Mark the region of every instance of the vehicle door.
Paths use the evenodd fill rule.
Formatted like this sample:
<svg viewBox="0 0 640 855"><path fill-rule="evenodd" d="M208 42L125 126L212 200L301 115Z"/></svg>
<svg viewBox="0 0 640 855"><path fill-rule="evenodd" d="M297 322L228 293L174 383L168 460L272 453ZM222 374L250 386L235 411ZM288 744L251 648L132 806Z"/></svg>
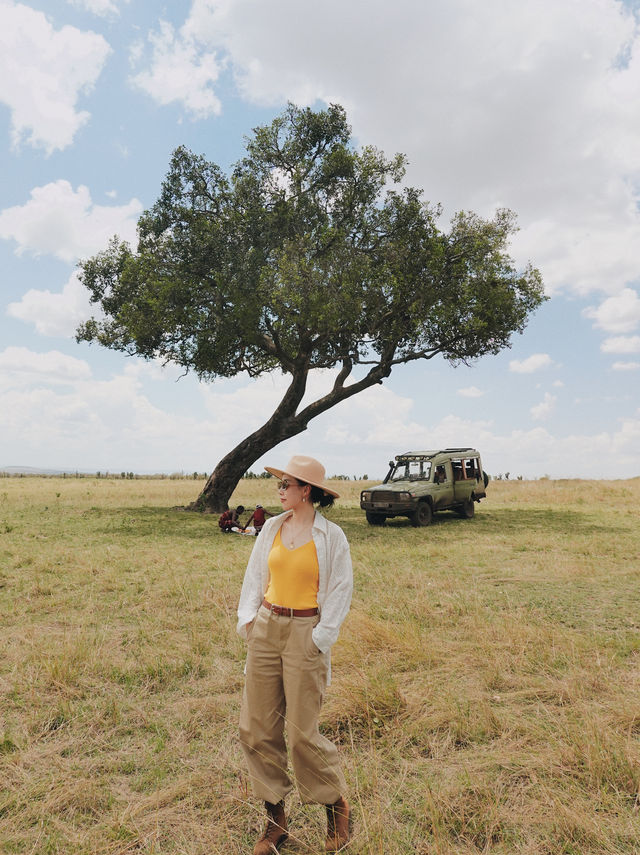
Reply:
<svg viewBox="0 0 640 855"><path fill-rule="evenodd" d="M431 486L432 503L434 510L449 508L453 503L454 492L451 466L448 460L433 467L433 482Z"/></svg>
<svg viewBox="0 0 640 855"><path fill-rule="evenodd" d="M451 461L453 475L454 493L454 499L456 504L460 504L470 499L476 485L476 479L474 475L474 463L473 459L457 458Z"/></svg>
<svg viewBox="0 0 640 855"><path fill-rule="evenodd" d="M469 461L472 465L472 469L471 473L476 483L475 482L474 492L476 497L481 498L486 496L484 478L484 474L480 457L478 456Z"/></svg>

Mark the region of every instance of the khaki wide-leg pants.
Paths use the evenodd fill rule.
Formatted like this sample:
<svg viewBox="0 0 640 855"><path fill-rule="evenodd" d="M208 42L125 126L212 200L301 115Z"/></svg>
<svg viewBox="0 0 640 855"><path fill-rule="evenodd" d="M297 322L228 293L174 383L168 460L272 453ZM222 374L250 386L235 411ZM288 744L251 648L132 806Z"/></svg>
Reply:
<svg viewBox="0 0 640 855"><path fill-rule="evenodd" d="M320 617L289 617L274 614L262 606L249 632L246 678L240 717L240 737L254 794L261 800L277 803L294 788L288 773L285 727L295 776L302 801L332 804L346 791L336 747L318 731L318 720L327 680L327 657L320 652L313 642L311 634Z"/></svg>

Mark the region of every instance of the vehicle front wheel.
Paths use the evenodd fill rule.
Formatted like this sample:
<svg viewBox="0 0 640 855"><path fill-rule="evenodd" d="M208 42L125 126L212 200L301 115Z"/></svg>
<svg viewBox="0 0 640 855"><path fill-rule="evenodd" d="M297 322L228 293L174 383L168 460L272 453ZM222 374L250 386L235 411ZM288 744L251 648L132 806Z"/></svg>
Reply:
<svg viewBox="0 0 640 855"><path fill-rule="evenodd" d="M410 517L411 524L415 527L426 526L432 522L432 509L430 503L423 501L418 503L417 507Z"/></svg>
<svg viewBox="0 0 640 855"><path fill-rule="evenodd" d="M469 519L473 518L475 513L475 502L471 499L467 499L459 506L458 511L459 515L464 518Z"/></svg>
<svg viewBox="0 0 640 855"><path fill-rule="evenodd" d="M386 521L386 517L385 514L371 512L367 511L366 516L367 522L371 525L384 525Z"/></svg>

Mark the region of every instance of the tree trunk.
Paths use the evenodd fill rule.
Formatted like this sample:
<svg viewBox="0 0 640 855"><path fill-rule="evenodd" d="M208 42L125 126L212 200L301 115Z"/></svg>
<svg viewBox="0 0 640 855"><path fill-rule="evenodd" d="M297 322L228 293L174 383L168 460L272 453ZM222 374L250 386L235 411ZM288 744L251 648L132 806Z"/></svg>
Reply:
<svg viewBox="0 0 640 855"><path fill-rule="evenodd" d="M281 442L305 430L307 425L294 419L288 419L279 424L273 424L272 419L241 442L218 463L197 499L187 509L212 513L221 512L227 509L229 499L240 480L255 461Z"/></svg>
<svg viewBox="0 0 640 855"><path fill-rule="evenodd" d="M197 499L187 509L208 512L221 512L227 509L229 499L239 481L255 461L272 448L281 442L305 430L309 420L296 419L295 414L298 406L304 395L309 368L306 358L301 358L295 366L291 382L278 406L266 423L243 440L218 463Z"/></svg>
<svg viewBox="0 0 640 855"><path fill-rule="evenodd" d="M345 388L344 383L351 373L352 365L350 360L345 360L332 389L329 393L306 407L296 415L296 410L304 395L309 368L307 362L302 359L295 369L291 383L278 407L266 423L242 441L218 463L197 499L188 506L188 510L216 513L227 509L230 496L245 473L260 457L280 443L306 430L309 421L344 400L383 380L390 374L395 346L390 345L386 354L372 367L364 378Z"/></svg>

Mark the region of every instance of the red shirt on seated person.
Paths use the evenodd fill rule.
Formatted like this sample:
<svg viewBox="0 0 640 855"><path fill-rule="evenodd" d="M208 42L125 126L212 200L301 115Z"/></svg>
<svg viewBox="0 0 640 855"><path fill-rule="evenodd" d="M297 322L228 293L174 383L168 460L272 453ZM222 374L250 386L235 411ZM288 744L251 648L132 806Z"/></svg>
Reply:
<svg viewBox="0 0 640 855"><path fill-rule="evenodd" d="M223 512L219 518L218 523L223 532L224 533L229 532L234 528L242 528L242 527L239 521L239 515L245 511L244 507L240 505L235 510L229 509Z"/></svg>

